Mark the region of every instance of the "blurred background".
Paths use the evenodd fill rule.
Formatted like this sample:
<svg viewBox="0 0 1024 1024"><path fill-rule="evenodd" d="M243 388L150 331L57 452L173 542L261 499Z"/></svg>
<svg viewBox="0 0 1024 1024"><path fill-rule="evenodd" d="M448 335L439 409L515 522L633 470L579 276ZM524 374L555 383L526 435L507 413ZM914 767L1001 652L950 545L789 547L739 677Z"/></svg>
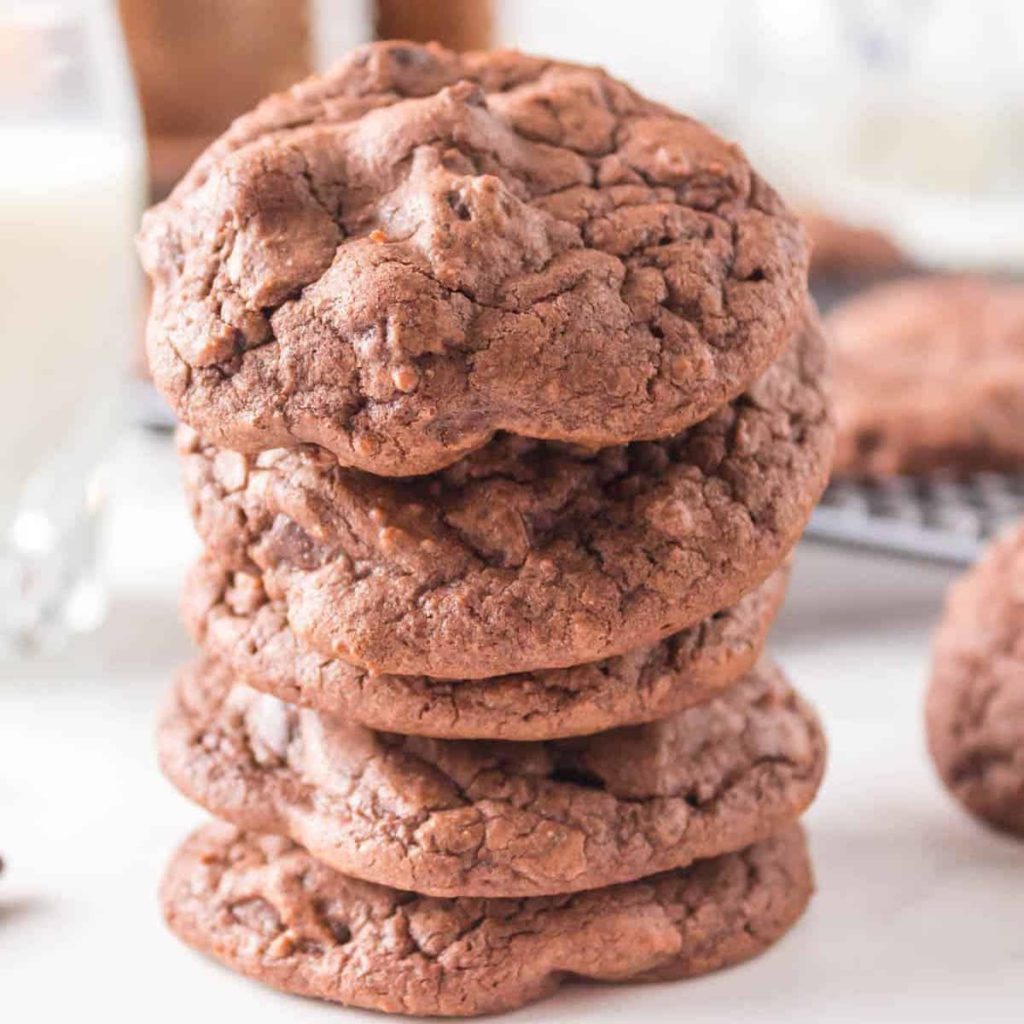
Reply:
<svg viewBox="0 0 1024 1024"><path fill-rule="evenodd" d="M1012 0L734 0L717 4L598 0L209 0L4 0L0 4L0 123L5 157L0 167L2 330L8 352L0 408L10 438L0 467L0 638L8 652L60 644L69 633L91 630L104 616L106 590L100 566L110 446L139 424L168 427L167 413L146 382L141 334L146 300L131 243L144 204L166 195L200 150L239 113L374 36L437 40L456 48L508 46L605 66L651 96L705 119L746 146L754 162L804 216L814 247L815 292L824 306L873 280L912 270L972 271L1013 277L1024 265L1024 8Z"/></svg>

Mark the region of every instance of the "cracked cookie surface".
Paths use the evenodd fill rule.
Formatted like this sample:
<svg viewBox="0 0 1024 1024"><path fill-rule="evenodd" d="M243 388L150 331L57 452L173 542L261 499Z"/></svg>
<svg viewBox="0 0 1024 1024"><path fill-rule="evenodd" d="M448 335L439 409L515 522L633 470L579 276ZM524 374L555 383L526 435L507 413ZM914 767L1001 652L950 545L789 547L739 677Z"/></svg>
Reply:
<svg viewBox="0 0 1024 1024"><path fill-rule="evenodd" d="M183 672L159 727L160 760L165 773L186 795L223 820L252 831L289 835L325 863L359 878L434 895L523 896L575 891L629 880L741 848L792 822L811 802L825 766L824 739L817 718L773 666L762 664L718 698L657 722L576 738L538 742L458 741L377 732L333 716L298 708L237 683L222 666L202 660Z"/></svg>
<svg viewBox="0 0 1024 1024"><path fill-rule="evenodd" d="M599 662L482 679L438 680L427 677L379 674L337 658L327 658L303 647L289 626L283 602L269 600L258 575L229 572L206 557L195 564L186 581L183 608L187 627L206 653L229 667L239 681L293 703L336 714L374 729L443 738L537 740L584 734L661 718L715 696L753 666L785 592L789 568L777 572L734 605L657 644Z"/></svg>
<svg viewBox="0 0 1024 1024"><path fill-rule="evenodd" d="M942 470L964 473L983 471L1020 471L1024 461L1024 284L932 276L876 286L831 312L827 322L835 353L836 473L857 476L884 477L896 474L917 475Z"/></svg>
<svg viewBox="0 0 1024 1024"><path fill-rule="evenodd" d="M208 445L185 427L179 436L192 512L209 553L226 567L259 573L269 597L284 603L292 629L309 648L386 673L444 678L478 678L596 661L656 642L734 603L780 566L801 532L828 476L832 434L824 393L824 344L813 317L792 347L748 391L701 423L673 438L591 451L504 435L452 466L429 477L394 481L342 467L317 448L282 449L248 456Z"/></svg>
<svg viewBox="0 0 1024 1024"><path fill-rule="evenodd" d="M154 379L182 419L223 448L251 451L315 442L345 464L383 476L433 472L486 442L497 431L597 446L675 435L742 391L780 353L799 323L806 292L806 249L799 224L736 148L694 120L649 102L599 70L509 53L458 55L435 46L383 43L356 50L333 70L271 98L240 119L203 155L168 200L146 214L139 248L155 292L146 340Z"/></svg>
<svg viewBox="0 0 1024 1024"><path fill-rule="evenodd" d="M1018 526L991 545L978 564L950 589L944 616L935 638L931 680L926 701L926 719L929 751L944 783L961 804L978 817L1002 829L1024 837L1024 584L1024 527Z"/></svg>
<svg viewBox="0 0 1024 1024"><path fill-rule="evenodd" d="M244 974L288 992L386 1012L431 1016L469 1016L512 1009L551 994L565 981L577 978L605 981L664 980L694 977L750 958L777 941L800 917L814 889L804 835L797 826L741 851L633 883L576 894L525 899L429 898L351 879L329 868L286 839L248 835L221 824L212 824L190 836L172 860L160 891L167 923L182 940Z"/></svg>

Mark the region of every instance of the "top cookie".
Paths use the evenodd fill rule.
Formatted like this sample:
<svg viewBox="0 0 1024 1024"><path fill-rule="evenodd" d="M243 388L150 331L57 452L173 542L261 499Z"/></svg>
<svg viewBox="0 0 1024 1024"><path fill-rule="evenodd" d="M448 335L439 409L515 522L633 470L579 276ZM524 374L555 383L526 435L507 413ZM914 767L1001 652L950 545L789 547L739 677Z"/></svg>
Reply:
<svg viewBox="0 0 1024 1024"><path fill-rule="evenodd" d="M922 474L941 469L964 473L986 470L1007 471L1024 467L1024 298L1024 286L976 279L934 276L877 286L832 312L827 322L835 342L836 472L877 478L895 474Z"/></svg>
<svg viewBox="0 0 1024 1024"><path fill-rule="evenodd" d="M382 475L413 475L437 470L483 444L497 431L597 446L675 435L740 393L777 357L799 325L806 289L806 251L800 227L773 191L751 170L742 152L695 121L640 97L601 71L510 53L455 54L432 44L384 43L358 49L332 71L264 101L207 150L167 201L146 214L140 239L141 256L155 288L147 342L154 379L182 418L215 444L247 452L311 442L330 450L341 463Z"/></svg>

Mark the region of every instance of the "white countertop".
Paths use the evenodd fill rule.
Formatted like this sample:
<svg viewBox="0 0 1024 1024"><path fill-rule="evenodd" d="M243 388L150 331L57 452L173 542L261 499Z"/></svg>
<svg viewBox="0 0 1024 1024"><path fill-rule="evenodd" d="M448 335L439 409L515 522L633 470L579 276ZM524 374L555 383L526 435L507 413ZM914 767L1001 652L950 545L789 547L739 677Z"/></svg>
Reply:
<svg viewBox="0 0 1024 1024"><path fill-rule="evenodd" d="M808 816L820 890L806 918L779 946L751 963L698 981L656 986L567 986L557 998L515 1014L519 1021L730 1021L755 1016L759 1023L1021 1021L1024 1009L1024 845L986 831L959 812L941 790L924 755L920 708L932 629L951 570L807 544L800 551L789 600L769 647L823 714L831 742L830 769L818 801ZM102 630L60 658L0 670L0 852L8 865L0 880L0 1019L14 1023L79 1019L180 1024L181 1019L267 1021L382 1020L372 1015L285 997L230 973L179 945L161 925L154 889L173 845L204 816L175 793L156 771L152 737L156 703L190 649L176 620L176 584L195 544L185 518L168 439L134 436L123 445L115 466L112 616Z"/></svg>

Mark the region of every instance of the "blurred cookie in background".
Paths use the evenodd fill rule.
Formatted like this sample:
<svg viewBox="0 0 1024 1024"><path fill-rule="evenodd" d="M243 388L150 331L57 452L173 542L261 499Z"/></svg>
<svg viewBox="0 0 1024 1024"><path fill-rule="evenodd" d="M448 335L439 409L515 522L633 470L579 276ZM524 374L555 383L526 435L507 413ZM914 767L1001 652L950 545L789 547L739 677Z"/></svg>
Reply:
<svg viewBox="0 0 1024 1024"><path fill-rule="evenodd" d="M1024 836L1024 524L1020 524L989 547L979 563L949 592L945 614L935 638L932 676L926 703L926 720L929 751L943 782L957 800L973 815L1003 830Z"/></svg>
<svg viewBox="0 0 1024 1024"><path fill-rule="evenodd" d="M936 276L903 279L875 286L835 308L826 320L834 347L835 412L838 432L834 468L835 475L880 478L896 475L923 475L940 469L958 475L984 471L1011 472L1024 468L1024 285L976 278Z"/></svg>
<svg viewBox="0 0 1024 1024"><path fill-rule="evenodd" d="M892 238L878 228L850 223L813 208L805 208L800 211L800 218L806 231L811 250L810 275L814 281L834 281L849 284L885 277L907 269L910 263L909 259Z"/></svg>

